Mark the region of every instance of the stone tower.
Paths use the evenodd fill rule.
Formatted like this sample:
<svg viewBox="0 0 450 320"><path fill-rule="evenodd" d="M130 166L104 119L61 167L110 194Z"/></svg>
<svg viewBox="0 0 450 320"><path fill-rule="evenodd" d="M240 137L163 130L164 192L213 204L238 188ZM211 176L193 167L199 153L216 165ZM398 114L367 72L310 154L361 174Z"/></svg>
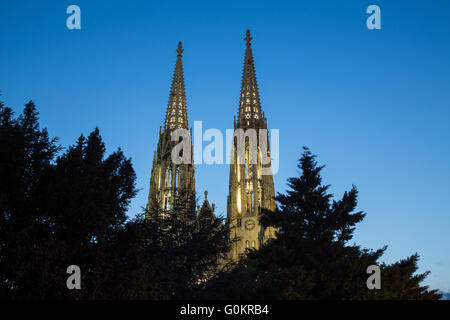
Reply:
<svg viewBox="0 0 450 320"><path fill-rule="evenodd" d="M227 215L231 228L231 237L239 238L231 253L231 259L236 260L249 248L257 248L268 239L274 236L274 228L265 229L260 225L261 209L275 210L275 195L273 179L271 172L270 153L268 145L268 135L260 135L260 129L267 129L267 121L261 109L260 98L258 89L251 43L252 38L248 29L245 41L246 46L242 79L240 101L237 122L235 116L234 127L235 136L233 144L230 169L229 192L227 203ZM239 146L236 134L239 129L247 133L251 128L258 133L256 137L256 157L251 151L251 139L244 135L243 143L245 150L238 152ZM260 148L261 139L265 139L267 148ZM262 161L263 157L270 160Z"/></svg>
<svg viewBox="0 0 450 320"><path fill-rule="evenodd" d="M164 212L170 212L174 206L177 196L183 194L188 198L184 201L190 214L195 214L195 183L194 168L192 156L192 142L190 139L191 153L191 160L189 164L174 164L171 157L172 149L179 141L171 141L171 133L176 129L183 129L188 130L188 123L182 57L183 50L181 42L179 42L177 51L177 59L172 83L169 98L163 130L159 132L159 139L156 152L154 154L153 164L151 174L149 196L147 208L156 201Z"/></svg>

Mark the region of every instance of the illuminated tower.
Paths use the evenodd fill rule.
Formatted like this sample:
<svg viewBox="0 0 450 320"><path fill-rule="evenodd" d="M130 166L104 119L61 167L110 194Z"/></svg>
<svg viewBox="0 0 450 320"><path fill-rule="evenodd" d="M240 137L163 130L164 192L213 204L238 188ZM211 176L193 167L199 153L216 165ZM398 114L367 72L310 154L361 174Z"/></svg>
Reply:
<svg viewBox="0 0 450 320"><path fill-rule="evenodd" d="M160 127L158 146L154 156L151 174L148 204L156 200L164 211L171 211L177 198L182 193L189 198L184 201L188 205L188 209L192 214L195 210L195 181L193 160L191 151L191 162L188 164L176 164L172 162L171 154L173 146L179 142L171 142L171 133L176 129L183 129L188 130L188 123L183 69L182 58L183 51L181 42L179 42L177 51L177 59L165 118L163 132ZM192 143L190 140L191 150L192 152Z"/></svg>
<svg viewBox="0 0 450 320"><path fill-rule="evenodd" d="M255 146L256 154L252 156L250 140L245 133L243 152L238 153L238 138L234 139L232 150L232 162L230 166L229 194L227 201L227 216L231 226L232 237L239 238L231 253L231 259L236 260L249 248L257 248L268 239L274 236L274 228L264 229L259 222L262 208L275 210L275 193L270 161L264 163L263 158L270 158L270 153L268 145L268 135L260 135L260 129L267 129L267 121L261 109L260 98L258 89L251 43L252 38L249 30L247 30L245 55L238 117L237 122L235 117L234 126L235 133L241 129L245 132L252 128L257 133ZM260 139L266 139L266 150L260 148Z"/></svg>

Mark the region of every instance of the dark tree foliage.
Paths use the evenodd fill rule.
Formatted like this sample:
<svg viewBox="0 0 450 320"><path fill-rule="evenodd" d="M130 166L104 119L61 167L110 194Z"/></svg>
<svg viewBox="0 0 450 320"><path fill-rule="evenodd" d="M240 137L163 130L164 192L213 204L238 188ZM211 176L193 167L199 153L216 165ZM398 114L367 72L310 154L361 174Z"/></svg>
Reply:
<svg viewBox="0 0 450 320"><path fill-rule="evenodd" d="M135 182L136 177L130 159L126 158L120 149L108 156L98 128L87 137L81 136L76 143L61 154L56 139L50 139L46 130L39 128L38 114L34 105L31 101L25 107L23 114L15 119L11 109L0 105L0 298L65 299L154 299L195 298L202 283L215 276L230 248L227 226L222 219L216 218L209 203L205 202L197 216L191 211L195 204L187 195L179 194L176 205L171 212L162 212L154 202L147 212L131 220L127 220L126 212L131 199L136 195ZM81 290L68 290L66 286L68 276L66 272L68 265L78 265L81 270Z"/></svg>
<svg viewBox="0 0 450 320"><path fill-rule="evenodd" d="M439 290L428 290L428 286L420 286L421 282L429 275L429 271L419 274L415 274L418 269L418 264L419 257L417 253L390 265L383 264L380 266L382 271L382 281L384 288L382 284L382 290L374 290L369 297L371 299L391 299L428 300L436 300L442 298L442 294L437 291Z"/></svg>
<svg viewBox="0 0 450 320"><path fill-rule="evenodd" d="M130 160L125 157L120 149L105 158L105 147L97 128L92 132L87 139L81 136L76 144L57 158L59 148L56 144L56 139L49 139L46 129L39 129L38 114L34 105L31 101L25 107L23 114L14 120L11 109L0 106L0 172L2 178L0 184L0 286L2 296L13 298L98 298L108 291L105 280L109 277L112 257L111 246L117 239L118 233L123 227L129 202L135 195L135 174ZM82 273L82 289L70 291L66 286L66 268L72 264L80 266Z"/></svg>
<svg viewBox="0 0 450 320"><path fill-rule="evenodd" d="M52 247L59 245L48 240L51 236L49 219L42 204L42 196L40 189L46 176L51 169L53 160L59 150L55 139L50 139L46 130L39 130L37 114L34 103L30 101L25 107L22 115L15 119L12 110L0 103L0 248L0 293L2 297L23 297L36 296L35 291L36 283L43 284L49 280L48 270L52 268L50 259L45 259L49 248L42 247L42 241L49 242ZM44 298L46 293L42 292Z"/></svg>
<svg viewBox="0 0 450 320"><path fill-rule="evenodd" d="M148 263L152 277L159 280L166 293L167 297L177 299L194 299L199 297L201 288L204 283L215 277L220 270L226 266L227 255L233 242L229 240L229 230L223 219L215 216L209 204L205 200L196 218L186 213L186 208L191 207L185 203L191 198L182 193L176 196L175 206L169 211L162 210L155 200L149 207L144 224L147 229L148 241L147 251Z"/></svg>
<svg viewBox="0 0 450 320"><path fill-rule="evenodd" d="M357 191L354 187L336 202L322 183L320 173L323 167L318 167L314 156L306 148L299 163L300 177L289 179L289 191L276 197L279 206L275 212L265 211L260 223L278 228L277 238L270 241L257 250L253 250L236 265L228 260L228 253L234 240L230 240L229 224L214 215L214 209L206 200L195 215L193 195L179 193L171 211L162 210L154 200L144 213L131 220L127 218L126 212L131 200L136 194L134 169L131 162L120 149L108 156L98 128L87 137L81 136L76 143L62 153L56 139L51 139L45 129L40 129L35 105L30 101L18 117L0 102L0 298L27 299L316 299L437 299L441 295L420 284L429 273L417 274L418 254L390 265L378 262L386 248L373 251L349 244L356 224L364 218L363 212L354 212L357 204ZM381 266L382 290L367 290L366 285L366 267L375 264ZM81 270L81 290L68 290L66 285L68 265L78 265Z"/></svg>
<svg viewBox="0 0 450 320"><path fill-rule="evenodd" d="M441 296L435 291L419 285L428 273L416 275L418 255L414 255L397 263L387 265L377 262L387 247L374 251L347 244L352 238L355 225L363 220L364 213L355 211L357 204L357 190L354 185L339 201L332 200L332 195L327 193L328 185L323 185L320 173L323 167L316 164L315 157L306 147L298 164L302 175L288 179L289 190L285 193L277 196L278 207L276 211L264 211L260 222L265 226L272 226L278 229L277 238L270 241L257 250L251 250L245 259L241 260L237 268L230 272L225 272L206 287L205 294L213 298L250 299L436 299ZM369 276L366 272L368 265L379 265L381 269L381 290L367 290L366 281Z"/></svg>

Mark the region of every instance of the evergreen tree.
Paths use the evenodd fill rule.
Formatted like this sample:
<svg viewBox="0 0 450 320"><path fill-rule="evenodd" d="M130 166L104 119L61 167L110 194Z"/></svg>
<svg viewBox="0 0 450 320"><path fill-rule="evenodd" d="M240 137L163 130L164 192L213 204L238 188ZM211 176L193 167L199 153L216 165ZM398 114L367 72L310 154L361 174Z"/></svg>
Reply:
<svg viewBox="0 0 450 320"><path fill-rule="evenodd" d="M86 140L82 135L75 145L71 147L61 156L57 159L55 165L47 176L47 183L39 189L44 198L46 210L52 224L52 241L58 241L60 250L56 256L57 265L65 268L69 265L74 264L81 267L84 285L81 290L72 292L78 297L91 298L101 298L110 290L106 285L108 277L112 276L111 271L113 258L116 253L111 250L111 245L117 238L117 233L124 227L128 205L136 193L135 186L135 173L130 160L126 158L120 149L105 158L105 146L100 135L97 127ZM55 286L58 297L67 292L64 281L57 279ZM60 275L62 270L58 270Z"/></svg>
<svg viewBox="0 0 450 320"><path fill-rule="evenodd" d="M14 298L98 298L108 292L106 285L111 274L111 263L116 260L110 245L118 240L118 232L123 229L126 218L126 211L130 201L136 193L135 186L135 174L130 160L125 157L120 149L105 159L105 147L97 128L86 140L82 135L77 143L57 158L60 148L56 144L56 139L50 139L45 129L39 129L38 114L34 105L31 101L25 107L23 114L14 120L12 110L0 105L0 173L2 178L0 182L0 293L3 297ZM69 265L77 265L81 268L82 280L82 289L70 291L66 286L67 275L66 270Z"/></svg>
<svg viewBox="0 0 450 320"><path fill-rule="evenodd" d="M0 103L0 250L0 293L2 297L29 297L37 282L43 282L47 281L46 272L49 267L47 263L40 263L38 257L46 254L47 250L41 247L38 240L48 241L49 234L49 221L41 202L40 186L44 183L43 176L52 167L54 158L59 150L55 139L49 139L46 129L39 129L38 116L34 103L30 101L25 107L23 113L16 120L11 109Z"/></svg>
<svg viewBox="0 0 450 320"><path fill-rule="evenodd" d="M163 212L155 202L146 213L128 222L126 212L131 199L136 195L135 182L136 177L130 159L126 158L120 149L108 156L98 128L87 137L81 136L76 143L59 156L60 147L56 145L57 139L50 139L45 129L39 129L38 114L34 105L31 101L25 107L23 114L15 119L12 110L0 104L0 242L0 295L5 298L72 299L164 299L197 297L200 285L215 276L230 248L227 226L222 219L215 217L212 207L205 201L197 217L192 211L192 196L179 194L172 212ZM66 270L69 265L78 265L81 270L81 290L68 290L66 286L67 275Z"/></svg>
<svg viewBox="0 0 450 320"><path fill-rule="evenodd" d="M332 195L326 192L330 186L322 184L321 171L324 167L316 165L315 156L305 147L298 166L302 175L288 179L289 190L285 193L277 196L278 207L276 211L264 211L261 222L265 227L270 226L278 229L276 238L269 241L258 250L252 249L233 271L223 273L217 280L210 283L206 292L214 298L222 298L214 294L222 288L223 297L229 298L290 299L436 299L441 296L434 290L430 290L425 286L420 286L420 282L426 277L428 273L416 275L418 255L414 255L393 265L387 265L377 262L387 247L375 251L361 248L356 245L347 245L352 238L355 225L365 217L363 212L355 212L357 204L357 190L354 185L339 201L332 200ZM369 265L379 265L381 269L381 290L369 290L366 285L366 281L369 276L366 272Z"/></svg>
<svg viewBox="0 0 450 320"><path fill-rule="evenodd" d="M147 252L149 269L152 274L151 278L158 279L170 299L179 299L198 298L202 285L215 276L224 265L232 243L229 238L229 230L223 219L215 216L212 207L205 201L196 217L192 217L186 210L190 207L185 204L191 198L181 191L176 197L175 206L169 211L163 210L156 201L150 204L146 214L146 218L143 222L147 230Z"/></svg>
<svg viewBox="0 0 450 320"><path fill-rule="evenodd" d="M58 156L61 149L45 130L40 128L35 105L30 101L17 119L11 109L0 104L0 298L137 299L227 298L315 299L438 299L440 294L420 284L429 273L417 274L418 254L390 265L378 262L386 248L373 251L349 244L356 224L364 219L364 213L356 211L358 190L354 187L336 202L327 192L328 186L322 184L319 167L310 151L306 148L299 162L300 176L289 179L289 191L276 197L279 206L274 212L264 211L261 221L263 225L278 228L277 238L269 241L258 250L253 250L235 266L227 260L232 243L229 237L229 224L214 215L214 209L206 200L196 215L192 211L192 195L178 194L173 208L169 211L162 210L157 202L150 203L146 213L127 221L126 211L135 193L135 174L131 162L120 149L108 156L98 128L87 137L81 136L75 144ZM68 265L80 265L82 277L81 290L68 290L66 286ZM367 290L367 266L375 264L381 267L381 290Z"/></svg>

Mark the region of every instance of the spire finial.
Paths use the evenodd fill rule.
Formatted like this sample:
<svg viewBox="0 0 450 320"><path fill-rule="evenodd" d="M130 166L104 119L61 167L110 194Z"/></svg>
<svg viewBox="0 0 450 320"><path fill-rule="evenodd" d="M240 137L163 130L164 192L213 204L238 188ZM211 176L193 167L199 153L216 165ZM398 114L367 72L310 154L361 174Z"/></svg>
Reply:
<svg viewBox="0 0 450 320"><path fill-rule="evenodd" d="M207 201L207 197L208 191L206 191L204 192L205 196L205 201Z"/></svg>
<svg viewBox="0 0 450 320"><path fill-rule="evenodd" d="M177 57L182 57L182 53L184 50L182 47L182 43L183 42L179 41L177 50L176 52L178 53Z"/></svg>
<svg viewBox="0 0 450 320"><path fill-rule="evenodd" d="M246 34L246 38L244 40L246 41L246 45L249 46L251 45L251 40L253 39L250 34L250 30L248 29L247 28Z"/></svg>

